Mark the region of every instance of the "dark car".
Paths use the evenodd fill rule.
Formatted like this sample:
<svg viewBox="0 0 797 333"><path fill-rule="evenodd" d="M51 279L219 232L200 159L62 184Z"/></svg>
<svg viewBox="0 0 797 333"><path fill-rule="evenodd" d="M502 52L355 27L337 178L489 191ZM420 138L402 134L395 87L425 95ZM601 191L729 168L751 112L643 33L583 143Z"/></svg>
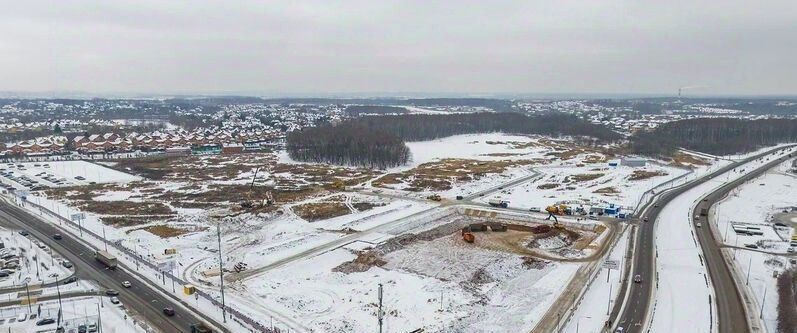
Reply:
<svg viewBox="0 0 797 333"><path fill-rule="evenodd" d="M73 276L70 276L70 277L64 280L63 284L67 284L76 282L78 280L77 277Z"/></svg>
<svg viewBox="0 0 797 333"><path fill-rule="evenodd" d="M115 296L119 295L119 292L113 289L109 289L104 293L109 296Z"/></svg>
<svg viewBox="0 0 797 333"><path fill-rule="evenodd" d="M463 200L464 197L460 195L458 195L457 197L456 195L456 200Z"/></svg>
<svg viewBox="0 0 797 333"><path fill-rule="evenodd" d="M25 230L21 230L20 232L19 230L19 234L23 236L27 236L30 234Z"/></svg>
<svg viewBox="0 0 797 333"><path fill-rule="evenodd" d="M79 325L78 328L78 333L87 333L87 326L85 325Z"/></svg>
<svg viewBox="0 0 797 333"><path fill-rule="evenodd" d="M55 320L51 318L45 318L38 320L36 323L37 326L40 326L47 325L55 323Z"/></svg>
<svg viewBox="0 0 797 333"><path fill-rule="evenodd" d="M62 261L62 266L66 268L72 268L73 266L73 264L72 263L68 261L64 261L63 263Z"/></svg>
<svg viewBox="0 0 797 333"><path fill-rule="evenodd" d="M165 315L170 317L175 315L175 312L173 308L169 307L165 307L163 310L163 312Z"/></svg>
<svg viewBox="0 0 797 333"><path fill-rule="evenodd" d="M61 234L54 234L53 237L56 240L61 240L63 238Z"/></svg>

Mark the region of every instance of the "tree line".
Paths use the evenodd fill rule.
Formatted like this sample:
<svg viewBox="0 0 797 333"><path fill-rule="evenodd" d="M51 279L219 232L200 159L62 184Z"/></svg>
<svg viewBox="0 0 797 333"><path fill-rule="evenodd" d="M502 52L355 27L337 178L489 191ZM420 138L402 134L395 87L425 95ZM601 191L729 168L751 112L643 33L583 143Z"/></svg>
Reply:
<svg viewBox="0 0 797 333"><path fill-rule="evenodd" d="M419 114L375 116L367 116L351 120L351 121L379 131L393 134L406 141L417 141L428 140L462 134L500 132L520 134L538 134L556 136L583 136L595 138L599 141L607 142L622 139L621 135L603 126L594 124L575 116L559 113L551 113L529 116L523 114L511 112L499 113L481 112L479 113L447 114L441 115Z"/></svg>
<svg viewBox="0 0 797 333"><path fill-rule="evenodd" d="M290 133L287 138L286 148L291 158L299 161L359 166L382 169L406 164L412 156L404 141L422 141L462 134L501 132L519 134L541 134L555 136L567 135L581 138L590 137L587 141L594 143L620 140L622 136L604 127L570 115L554 113L529 116L517 113L484 113L434 115L420 114L369 116L351 119L336 125L329 124Z"/></svg>
<svg viewBox="0 0 797 333"><path fill-rule="evenodd" d="M384 169L406 164L410 159L410 150L399 137L369 128L358 123L347 122L335 126L329 125L307 128L303 130L291 132L287 137L286 150L292 159L300 161L364 167L376 169Z"/></svg>
<svg viewBox="0 0 797 333"><path fill-rule="evenodd" d="M785 142L797 142L797 119L772 119L748 120L729 118L699 118L666 123L652 131L636 133L631 139L631 150L635 153L652 156L670 154L679 148L684 148L717 155L725 155L753 151L762 147Z"/></svg>

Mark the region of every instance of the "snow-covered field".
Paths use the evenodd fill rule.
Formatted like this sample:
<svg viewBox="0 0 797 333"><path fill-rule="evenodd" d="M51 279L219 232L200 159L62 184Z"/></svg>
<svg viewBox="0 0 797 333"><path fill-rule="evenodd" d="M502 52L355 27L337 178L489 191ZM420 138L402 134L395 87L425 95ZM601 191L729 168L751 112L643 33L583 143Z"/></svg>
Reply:
<svg viewBox="0 0 797 333"><path fill-rule="evenodd" d="M390 254L385 267L373 267L364 272L344 273L331 271L340 263L354 259L355 255L344 249L339 249L271 271L246 284L246 288L259 298L259 303L289 314L312 330L321 332L362 332L374 329L378 284L384 285L385 328L389 331L407 332L422 328L426 332L454 331L459 332L481 332L487 328L500 332L531 330L556 297L580 264L547 263L543 268L523 268L520 256L470 247L457 246L454 239L446 237L432 242L424 242ZM486 281L464 288L462 284L477 277Z"/></svg>
<svg viewBox="0 0 797 333"><path fill-rule="evenodd" d="M582 204L586 206L604 206L611 204L624 207L624 212L632 211L641 198L644 192L683 174L688 172L683 169L653 164L643 167L633 167L621 166L611 167L603 165L581 166L539 167L538 171L542 172L542 176L532 182L528 182L502 191L491 196L479 200L486 203L493 198L501 198L509 201L512 207L527 209L534 207L542 209L551 204L562 202L573 204ZM634 180L629 179L636 172L641 171L661 174L644 179ZM590 180L578 180L579 175Z"/></svg>
<svg viewBox="0 0 797 333"><path fill-rule="evenodd" d="M789 241L794 231L795 221L789 221L789 215L784 215L785 222L774 217L785 211L792 211L797 205L797 177L793 174L784 173L791 167L791 161L787 161L764 175L752 180L732 191L727 198L717 205L713 216L725 245L742 247L749 244L756 244L762 251L785 254L789 247ZM749 270L749 289L758 305L764 302L762 319L769 332L777 332L777 305L778 301L775 275L794 266L787 257L742 249L731 250L740 279L747 284L748 280L746 275ZM757 227L764 235L750 235L738 234L733 231L733 225L741 225ZM776 222L784 223L784 227L775 226Z"/></svg>
<svg viewBox="0 0 797 333"><path fill-rule="evenodd" d="M544 207L555 202L580 200L601 205L612 203L633 209L644 192L687 172L683 169L651 163L645 168L607 167L607 157L595 150L575 146L565 140L495 133L457 136L439 140L407 143L413 154L412 164L383 173L411 172L422 164L449 158L483 161L523 161L496 172L452 181L452 188L444 191L423 190L412 192L403 189L402 184L389 188L366 185L321 191L254 212L237 209L240 192L219 197L210 209L181 206L185 194L190 204L203 203L191 196L215 185L246 185L253 174L249 169L233 173L217 172L209 179L199 177L215 165L202 165L194 178L171 179L172 173L156 181L137 182L88 195L88 202L144 202L159 194L168 197L161 201L172 213L165 217L154 214L130 215L143 220L130 225L104 225L101 213L86 213L82 227L125 247L198 286L202 290L216 295L218 263L216 225L220 226L226 274L229 279L227 301L234 307L267 323L273 315L275 325L297 331L334 332L360 332L374 329L377 284L385 285L386 331L411 331L422 327L427 332L481 332L487 329L498 332L531 331L583 263L549 262L538 268L523 268L524 259L518 254L457 246L457 237L417 243L386 255L386 264L363 272L344 273L331 270L356 256L355 252L379 245L406 232L430 228L442 222L434 215L441 203L425 199L431 193L442 194L444 207L457 202L452 198L492 189L500 191L477 199L483 203L494 196L503 196L516 208ZM72 185L112 182L122 183L142 179L89 162L49 162L50 168L27 166L21 172L39 174L42 170L70 179ZM330 185L318 180L326 169L301 179L294 177L292 166L282 167L280 172L261 172L258 177L273 179L284 174L293 178L282 186L304 185L319 188ZM80 211L70 201L42 198L35 193L27 198L67 218ZM302 207L328 203L346 207L318 220L301 215ZM167 226L187 231L174 236L157 236L151 228ZM197 300L196 306L218 319L219 313L207 301ZM501 190L496 187L521 178L529 177L540 171L541 176ZM262 159L272 162L293 163L283 154ZM630 180L638 170L653 174L648 178ZM123 263L134 267L133 258L117 253ZM156 271L140 270L146 279L158 278ZM210 164L235 163L218 158L202 160ZM360 184L362 176L372 177L368 172L350 176ZM102 246L102 239L89 239L94 246ZM174 293L193 305L194 298ZM79 230L65 226L74 237ZM538 188L554 182L557 188Z"/></svg>
<svg viewBox="0 0 797 333"><path fill-rule="evenodd" d="M412 160L410 164L389 170L391 172L408 170L422 164L448 158L462 158L482 160L513 160L537 158L542 158L544 154L554 150L540 144L539 137L512 135L497 133L490 134L475 134L459 135L428 141L406 142L412 154Z"/></svg>

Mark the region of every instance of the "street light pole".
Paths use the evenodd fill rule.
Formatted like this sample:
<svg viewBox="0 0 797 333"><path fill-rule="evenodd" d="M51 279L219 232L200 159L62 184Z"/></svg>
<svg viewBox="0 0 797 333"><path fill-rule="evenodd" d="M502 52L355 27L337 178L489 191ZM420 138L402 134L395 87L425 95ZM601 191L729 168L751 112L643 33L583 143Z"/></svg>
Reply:
<svg viewBox="0 0 797 333"><path fill-rule="evenodd" d="M59 308L58 323L59 327L60 326L60 322L62 311L62 306L60 290L58 278L58 276L56 276L56 285Z"/></svg>
<svg viewBox="0 0 797 333"><path fill-rule="evenodd" d="M217 238L218 244L219 260L220 280L221 294L222 304L223 322L226 323L226 309L224 293L224 287L223 266L222 249L221 242L220 225L221 221L218 221L217 226Z"/></svg>
<svg viewBox="0 0 797 333"><path fill-rule="evenodd" d="M29 288L28 282L26 282L25 285L26 292L27 296L27 300L29 311L29 313L32 313L31 302Z"/></svg>
<svg viewBox="0 0 797 333"><path fill-rule="evenodd" d="M103 239L105 251L107 252L107 242L105 230L105 229L104 225L102 230L103 232Z"/></svg>
<svg viewBox="0 0 797 333"><path fill-rule="evenodd" d="M765 288L761 304L760 314L759 318L762 319L763 319L763 311L766 298L767 289L767 285L765 285Z"/></svg>

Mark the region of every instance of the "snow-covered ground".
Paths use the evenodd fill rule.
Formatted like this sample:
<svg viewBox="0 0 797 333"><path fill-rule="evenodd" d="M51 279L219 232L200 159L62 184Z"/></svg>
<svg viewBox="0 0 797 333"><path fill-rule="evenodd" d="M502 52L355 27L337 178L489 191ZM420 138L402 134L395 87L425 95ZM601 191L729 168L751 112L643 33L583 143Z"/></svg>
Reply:
<svg viewBox="0 0 797 333"><path fill-rule="evenodd" d="M605 321L608 320L610 309L617 300L616 298L620 290L622 276L625 272L605 268L601 268L598 272L580 301L575 312L565 326L563 332L568 333L593 332L600 332L604 327ZM610 253L605 259L610 260L617 261L622 268L628 242L629 231L625 231L619 238L615 246Z"/></svg>
<svg viewBox="0 0 797 333"><path fill-rule="evenodd" d="M783 172L791 167L791 159L759 177L750 181L736 189L716 207L713 216L725 245L742 247L753 243L764 251L785 254L789 246L789 241L793 233L795 222L788 220L788 215L784 216L787 220L783 222L773 217L784 211L792 211L792 207L797 207L797 176ZM764 302L762 319L769 332L777 332L777 305L778 301L775 275L793 266L788 257L734 248L731 252L737 268L737 277L746 285L759 306ZM733 231L733 226L752 226L758 228L764 235L748 235L738 234ZM784 223L785 227L775 227L776 222ZM749 270L749 285L747 276Z"/></svg>
<svg viewBox="0 0 797 333"><path fill-rule="evenodd" d="M61 301L63 311L62 326L69 332L77 332L79 326L86 325L87 329L91 325L101 325L101 332L113 333L146 332L146 330L134 323L133 319L127 316L123 307L111 304L109 298L85 296L66 299ZM27 306L16 306L4 308L0 317L0 331L5 332L18 333L41 332L52 332L57 328L56 324L42 325L35 325L40 320L46 318L57 319L59 305L57 299L38 303L33 305L31 314ZM17 320L21 318L26 318L22 321ZM37 316L32 318L32 314Z"/></svg>
<svg viewBox="0 0 797 333"><path fill-rule="evenodd" d="M225 268L231 270L237 263L244 263L253 275L231 282L226 296L228 304L267 324L273 315L275 325L301 331L363 331L373 329L377 283L385 285L386 324L390 331L409 331L423 326L427 332L446 331L477 331L487 322L498 331L514 331L519 327L530 330L561 292L581 264L552 262L540 269L518 269L520 259L516 255L495 254L495 263L484 267L445 267L458 260L457 251L445 251L430 244L428 248L407 249L390 254L389 265L351 274L332 272L332 268L355 257L351 252L379 244L400 234L390 228L397 221L413 221L414 216L434 209L439 203L421 199L428 193L369 187L365 190L380 190L374 196L359 192L326 192L285 204L279 210L256 214L246 212L233 214L221 208L211 210L171 207L177 216L164 221L125 226L104 225L97 214L88 213L81 222L83 227L129 249L166 270L194 283L202 290L216 296L218 260L215 226L221 227ZM610 202L633 208L643 192L686 172L682 169L652 164L645 168L609 167L603 162L585 163L589 154L593 160L600 160L594 153L582 151L564 160L552 155L572 148L557 143L553 149L544 138L495 134L457 136L433 141L408 143L414 158L412 164L388 172L403 172L423 163L449 158L471 159L483 161L532 160L534 164L507 168L503 173L491 173L472 181L454 182L454 188L439 194L451 198L488 189L534 173L530 168L545 165L542 179L505 189L514 207L541 207L557 201L588 197L592 202ZM346 196L344 202L351 211L344 215L311 222L296 215L295 208L303 204L323 202L335 195ZM90 163L79 161L96 172L96 178L90 178L93 171L83 171L78 167L63 167L72 171L67 177L84 177L86 182L128 182L139 178ZM541 190L536 187L548 181L564 182L565 177L602 172L600 177L571 184L576 189ZM92 197L92 201L142 201L139 191L119 188ZM455 280L474 274L471 268L484 268L493 281L482 285L476 290L465 289ZM80 211L62 202L31 195L28 200L42 205L66 218ZM157 225L191 228L189 233L163 239L141 228ZM220 321L220 311L205 300L183 295L178 289L174 294ZM240 184L251 176L246 171L226 180L223 175L206 182L217 184ZM179 193L186 183L167 180L152 183L157 187ZM667 173L643 180L629 181L628 177L638 170ZM379 203L376 207L361 211L353 207L352 200ZM140 272L147 280L160 281L158 272L141 266ZM111 249L128 267L136 267L133 258ZM618 193L594 194L595 189L614 186ZM83 236L98 249L103 247L102 239ZM80 232L71 225L63 225L74 238ZM421 221L430 227L439 221L430 219ZM51 162L50 173L58 172L58 168ZM446 277L431 273L436 268ZM163 292L173 292L167 284ZM172 248L177 254L164 254Z"/></svg>
<svg viewBox="0 0 797 333"><path fill-rule="evenodd" d="M458 135L434 140L414 142L406 142L412 154L412 161L407 165L389 170L390 172L403 171L416 167L421 164L448 158L462 158L482 160L513 160L537 158L543 158L544 154L553 150L538 144L540 138L529 136L510 135L501 133L490 133L488 134L476 134Z"/></svg>
<svg viewBox="0 0 797 333"><path fill-rule="evenodd" d="M0 233L0 241L5 246L0 251L1 255L12 254L15 256L4 260L5 264L18 258L18 267L13 269L5 268L9 275L4 277L0 277L0 289L17 287L25 284L34 285L53 282L57 276L63 278L71 273L70 270L62 266L62 258L51 255L52 251L46 246L32 239L21 235L16 231L2 230Z"/></svg>
<svg viewBox="0 0 797 333"><path fill-rule="evenodd" d="M455 331L460 332L482 332L485 327L501 332L530 330L556 298L579 266L575 264L548 263L543 269L523 269L519 256L500 252L474 250L470 248L457 248L449 238L417 245L389 254L385 268L374 267L364 272L347 274L330 271L342 262L354 259L355 255L344 249L339 249L271 271L246 284L246 289L259 298L259 303L289 314L312 330L322 332L362 332L374 329L378 284L384 284L385 327L387 331L406 332L422 328L427 332ZM470 279L480 269L490 281L471 290L462 287L461 283ZM492 263L486 266L471 266L469 260L478 258Z"/></svg>
<svg viewBox="0 0 797 333"><path fill-rule="evenodd" d="M480 201L485 203L494 198L501 198L509 201L512 207L526 209L534 207L542 209L549 205L560 202L577 203L587 206L604 206L611 204L624 207L625 212L632 211L642 197L644 192L656 186L686 173L684 169L651 164L645 167L629 167L625 166L609 167L604 164L578 167L574 166L546 167L537 168L543 175L534 181L521 184L512 188L507 189L488 197L481 198ZM645 179L633 180L629 179L635 172L649 172L662 174ZM595 179L581 181L573 179L579 176Z"/></svg>

